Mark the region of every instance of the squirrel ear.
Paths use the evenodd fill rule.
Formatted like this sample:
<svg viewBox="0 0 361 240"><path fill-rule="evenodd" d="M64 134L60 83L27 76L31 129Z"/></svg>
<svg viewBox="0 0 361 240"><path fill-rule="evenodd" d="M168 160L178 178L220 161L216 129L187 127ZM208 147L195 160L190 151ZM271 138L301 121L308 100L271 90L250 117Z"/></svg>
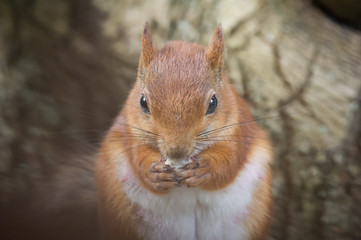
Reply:
<svg viewBox="0 0 361 240"><path fill-rule="evenodd" d="M223 39L222 27L221 24L219 24L216 31L211 44L207 50L206 55L207 59L209 62L212 70L219 69L223 67L224 42Z"/></svg>
<svg viewBox="0 0 361 240"><path fill-rule="evenodd" d="M147 67L153 58L154 50L150 28L148 22L146 22L143 30L141 42L141 64L145 67Z"/></svg>

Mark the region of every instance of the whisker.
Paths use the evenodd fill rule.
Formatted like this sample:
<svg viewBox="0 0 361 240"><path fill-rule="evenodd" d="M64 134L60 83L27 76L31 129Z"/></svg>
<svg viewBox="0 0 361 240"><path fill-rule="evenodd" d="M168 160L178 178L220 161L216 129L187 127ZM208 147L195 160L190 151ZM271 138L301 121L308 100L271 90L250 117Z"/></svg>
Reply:
<svg viewBox="0 0 361 240"><path fill-rule="evenodd" d="M269 147L259 144L255 142L252 142L240 140L207 140L197 143L205 146L207 145L208 146L207 142L215 143L220 142L237 142L247 144L251 144L256 145L265 149L270 150L274 150Z"/></svg>
<svg viewBox="0 0 361 240"><path fill-rule="evenodd" d="M134 136L130 134L128 135L115 136L111 136L105 137L109 140L111 140L108 142L124 142L133 141L137 139L141 140L156 141L156 137L154 136L143 136L145 135ZM104 141L104 137L99 137L97 138L87 139L82 141L66 144L66 146L71 147L72 147L83 144L85 145L88 144L99 145Z"/></svg>
<svg viewBox="0 0 361 240"><path fill-rule="evenodd" d="M135 145L128 146L123 149L125 150L117 154L119 154L120 155L127 152L128 151L129 151L134 148L137 147L145 145L148 145L146 144L133 144Z"/></svg>
<svg viewBox="0 0 361 240"><path fill-rule="evenodd" d="M118 136L117 135L107 136L107 138L123 138L127 137L138 138L152 138L157 139L157 136L150 135L140 134L133 134L129 133L131 134L122 134Z"/></svg>
<svg viewBox="0 0 361 240"><path fill-rule="evenodd" d="M203 152L201 151L203 150L197 147L193 147L193 149L198 150L199 152Z"/></svg>
<svg viewBox="0 0 361 240"><path fill-rule="evenodd" d="M279 115L262 117L249 120L243 122L235 123L220 127L220 128L213 129L208 131L201 132L196 136L203 136L208 134L217 132L221 131L237 126L244 125L257 122L264 120L271 119L277 119L281 117L280 113ZM281 111L283 110L290 105L291 105L291 103L287 103L283 105L276 109L277 111Z"/></svg>
<svg viewBox="0 0 361 240"><path fill-rule="evenodd" d="M78 133L85 132L105 132L108 130L62 130L62 131L46 132L46 134L51 135L53 135L65 133L76 133L80 132Z"/></svg>
<svg viewBox="0 0 361 240"><path fill-rule="evenodd" d="M147 133L152 135L159 136L159 134L151 132L152 131L145 130L138 127L133 126L126 123L115 120L117 121L114 122L120 125L126 126L140 131L143 132Z"/></svg>
<svg viewBox="0 0 361 240"><path fill-rule="evenodd" d="M199 141L203 140L223 138L233 137L238 138L238 137L245 138L250 138L266 140L268 139L266 138L254 136L238 135L224 135L210 136L206 135L206 136L198 138L195 139L197 140L201 140Z"/></svg>
<svg viewBox="0 0 361 240"><path fill-rule="evenodd" d="M109 140L111 140L111 142L127 142L134 141L134 139L128 138L122 138L120 139L114 138ZM150 140L147 138L143 138L140 140Z"/></svg>
<svg viewBox="0 0 361 240"><path fill-rule="evenodd" d="M203 136L208 134L215 133L217 132L226 130L233 127L240 126L252 123L255 123L262 120L273 119L281 118L280 117L280 115L276 116L272 116L261 118L250 120L243 122L235 123L227 125L221 127L206 131L200 132L202 133L197 134L197 136Z"/></svg>

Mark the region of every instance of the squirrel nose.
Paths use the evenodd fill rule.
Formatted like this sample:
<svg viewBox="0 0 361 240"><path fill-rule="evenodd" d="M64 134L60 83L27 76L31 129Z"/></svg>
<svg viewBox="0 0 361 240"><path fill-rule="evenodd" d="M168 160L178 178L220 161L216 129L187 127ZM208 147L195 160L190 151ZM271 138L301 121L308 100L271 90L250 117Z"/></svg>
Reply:
<svg viewBox="0 0 361 240"><path fill-rule="evenodd" d="M181 159L187 157L188 152L186 148L184 147L172 147L166 152L168 153L166 153L169 158L174 159Z"/></svg>

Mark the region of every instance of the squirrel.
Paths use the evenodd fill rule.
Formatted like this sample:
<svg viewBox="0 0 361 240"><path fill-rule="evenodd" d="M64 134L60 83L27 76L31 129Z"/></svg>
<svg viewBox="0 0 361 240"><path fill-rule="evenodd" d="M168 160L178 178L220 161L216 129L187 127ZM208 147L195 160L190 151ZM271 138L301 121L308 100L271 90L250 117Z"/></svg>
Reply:
<svg viewBox="0 0 361 240"><path fill-rule="evenodd" d="M187 239L262 239L266 237L271 217L272 206L271 187L272 176L270 164L272 157L271 145L266 134L256 123L251 114L247 104L237 93L224 73L224 42L221 24L219 25L209 47L204 47L194 43L175 41L168 42L163 48L157 49L153 46L150 28L146 22L141 39L141 55L139 61L137 80L127 99L125 104L105 137L100 149L96 165L96 178L98 193L98 210L102 235L102 239Z"/></svg>

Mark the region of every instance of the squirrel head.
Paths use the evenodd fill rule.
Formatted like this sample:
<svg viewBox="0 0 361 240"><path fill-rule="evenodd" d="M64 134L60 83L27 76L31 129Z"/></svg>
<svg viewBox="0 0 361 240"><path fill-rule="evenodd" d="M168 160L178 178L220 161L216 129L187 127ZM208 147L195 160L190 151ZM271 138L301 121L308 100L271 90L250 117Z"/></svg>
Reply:
<svg viewBox="0 0 361 240"><path fill-rule="evenodd" d="M154 48L149 26L146 22L142 36L142 46L136 85L128 99L131 114L127 114L129 123L134 123L137 127L157 135L144 140L158 148L162 155L171 159L179 160L188 158L208 146L196 144L200 133L206 131L216 124L222 122L226 115L227 105L224 89L223 68L224 45L221 24L217 29L210 46L206 48L196 44L174 41L168 43L161 49Z"/></svg>

